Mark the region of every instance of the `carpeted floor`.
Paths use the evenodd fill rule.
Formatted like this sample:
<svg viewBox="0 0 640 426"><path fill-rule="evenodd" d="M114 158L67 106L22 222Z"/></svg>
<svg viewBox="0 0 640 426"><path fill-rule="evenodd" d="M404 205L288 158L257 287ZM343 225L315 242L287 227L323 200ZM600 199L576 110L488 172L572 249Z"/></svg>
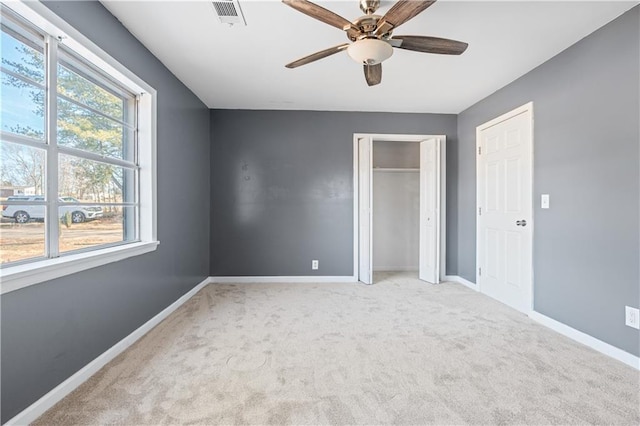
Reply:
<svg viewBox="0 0 640 426"><path fill-rule="evenodd" d="M108 424L462 424L640 424L639 372L536 324L523 315L491 299L457 284L428 285L407 274L383 273L375 285L347 284L267 284L209 285L167 319L39 419L37 425Z"/></svg>

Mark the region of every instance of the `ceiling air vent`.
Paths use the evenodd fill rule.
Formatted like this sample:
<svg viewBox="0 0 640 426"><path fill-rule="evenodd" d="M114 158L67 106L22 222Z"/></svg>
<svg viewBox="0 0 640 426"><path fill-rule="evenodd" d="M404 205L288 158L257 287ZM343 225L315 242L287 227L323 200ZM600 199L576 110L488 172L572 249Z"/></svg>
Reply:
<svg viewBox="0 0 640 426"><path fill-rule="evenodd" d="M242 13L238 0L218 0L212 2L215 10L221 23L234 24L241 24L246 26L246 22Z"/></svg>

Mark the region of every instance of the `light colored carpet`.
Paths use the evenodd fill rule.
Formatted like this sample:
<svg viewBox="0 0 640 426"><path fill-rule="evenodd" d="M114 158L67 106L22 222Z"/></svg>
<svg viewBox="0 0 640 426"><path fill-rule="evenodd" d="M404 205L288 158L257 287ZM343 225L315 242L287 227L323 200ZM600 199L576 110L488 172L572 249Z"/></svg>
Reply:
<svg viewBox="0 0 640 426"><path fill-rule="evenodd" d="M640 424L639 372L532 322L525 316L489 298L457 284L447 283L435 286L421 282L409 274L383 273L373 287L359 284L264 284L210 285L97 374L35 422L39 425L106 424L495 424Z"/></svg>

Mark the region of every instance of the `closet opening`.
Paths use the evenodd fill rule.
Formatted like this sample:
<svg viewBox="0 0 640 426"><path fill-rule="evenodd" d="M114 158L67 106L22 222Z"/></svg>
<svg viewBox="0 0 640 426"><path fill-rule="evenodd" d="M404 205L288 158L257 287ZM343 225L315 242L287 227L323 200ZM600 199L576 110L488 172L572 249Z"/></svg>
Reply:
<svg viewBox="0 0 640 426"><path fill-rule="evenodd" d="M418 277L419 261L420 167L420 147L417 143L396 141L379 141L373 140L372 204L372 242L373 262L372 266L374 282L382 275L386 276L398 273Z"/></svg>
<svg viewBox="0 0 640 426"><path fill-rule="evenodd" d="M413 276L434 284L438 283L445 273L445 217L444 213L445 199L445 137L428 135L400 135L356 134L354 138L354 275L357 280L370 285L378 278L388 277L390 273Z"/></svg>

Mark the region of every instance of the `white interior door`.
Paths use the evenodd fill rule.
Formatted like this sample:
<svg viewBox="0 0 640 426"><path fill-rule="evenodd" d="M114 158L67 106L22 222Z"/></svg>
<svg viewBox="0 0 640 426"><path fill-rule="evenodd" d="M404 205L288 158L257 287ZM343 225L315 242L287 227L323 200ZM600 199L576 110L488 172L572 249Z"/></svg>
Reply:
<svg viewBox="0 0 640 426"><path fill-rule="evenodd" d="M419 252L419 278L430 283L439 283L440 271L439 272L440 258L440 152L440 140L435 138L420 142L420 220L419 231L420 235Z"/></svg>
<svg viewBox="0 0 640 426"><path fill-rule="evenodd" d="M373 200L372 193L372 172L373 168L372 159L372 137L363 137L358 140L358 169L359 189L358 193L359 229L359 280L366 284L372 284L373 280L372 265L372 249L373 245L372 236L372 204Z"/></svg>
<svg viewBox="0 0 640 426"><path fill-rule="evenodd" d="M477 232L478 272L477 277L480 291L522 312L528 313L532 307L532 126L532 113L530 104L478 128L478 159L477 163L478 177L478 223Z"/></svg>

